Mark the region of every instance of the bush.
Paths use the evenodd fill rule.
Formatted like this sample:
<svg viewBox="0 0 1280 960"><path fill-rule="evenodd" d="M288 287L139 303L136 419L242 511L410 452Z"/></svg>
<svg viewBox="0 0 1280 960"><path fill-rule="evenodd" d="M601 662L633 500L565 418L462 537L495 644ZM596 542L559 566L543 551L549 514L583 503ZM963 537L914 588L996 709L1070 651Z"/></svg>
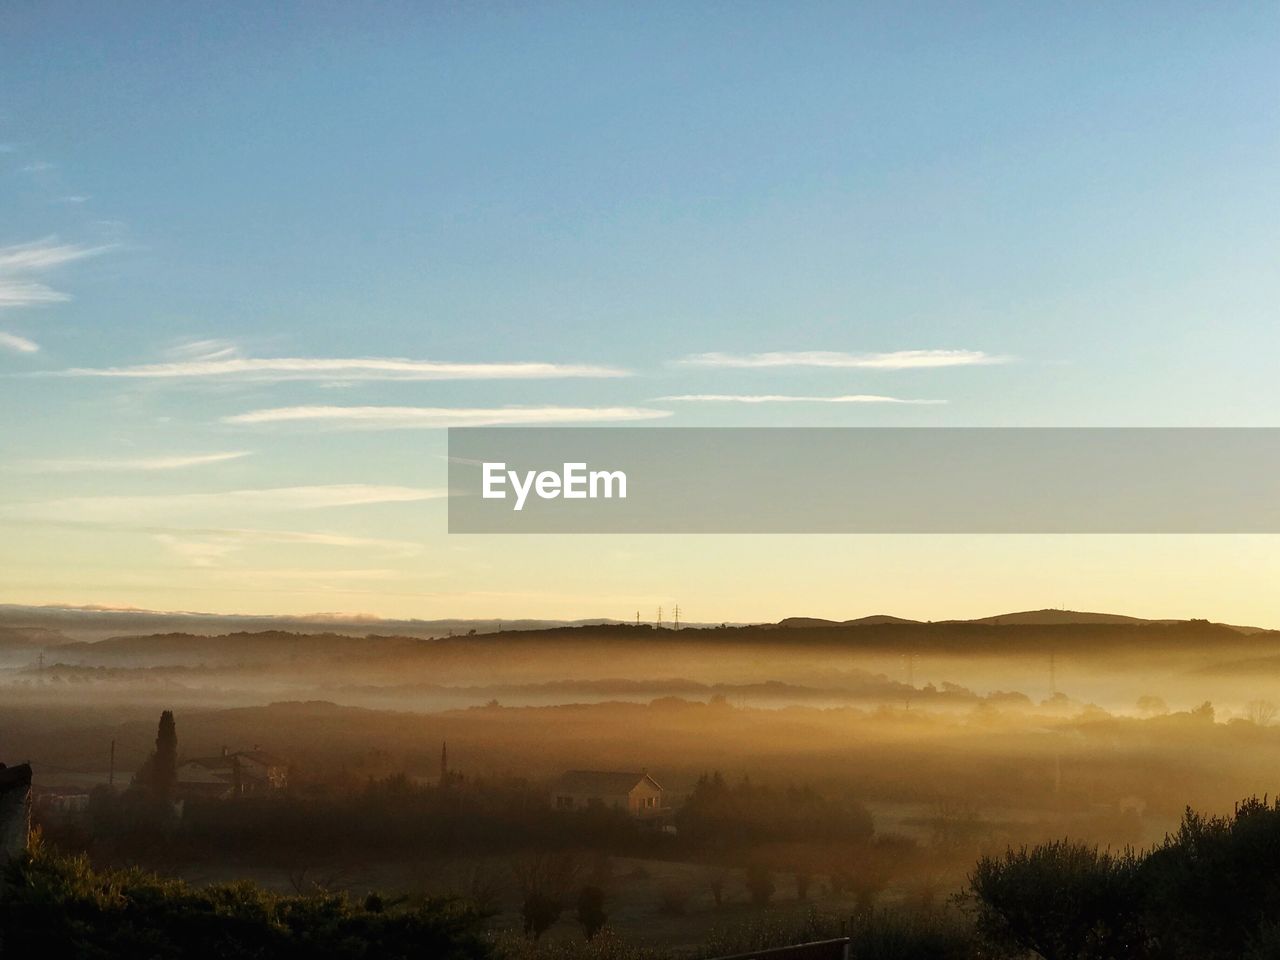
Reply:
<svg viewBox="0 0 1280 960"><path fill-rule="evenodd" d="M1280 805L1252 798L1239 804L1233 817L1208 818L1188 809L1178 831L1148 855L1141 870L1148 927L1163 956L1190 957L1206 960L1242 957L1248 949L1261 952L1261 944L1280 942L1275 931L1266 925L1280 915ZM1258 955L1280 956L1280 951Z"/></svg>
<svg viewBox="0 0 1280 960"><path fill-rule="evenodd" d="M1273 919L1280 914L1280 804L1253 799L1242 802L1230 817L1206 817L1188 809L1178 831L1144 856L1115 855L1063 840L980 861L970 880L970 893L977 907L978 930L991 945L1033 950L1050 960L1081 957L1158 958L1162 960L1227 960L1280 957L1280 935Z"/></svg>
<svg viewBox="0 0 1280 960"><path fill-rule="evenodd" d="M776 890L771 871L766 864L755 863L747 867L745 881L747 889L753 904L759 907L767 906Z"/></svg>
<svg viewBox="0 0 1280 960"><path fill-rule="evenodd" d="M980 859L969 881L977 906L976 922L979 933L994 946L1034 952L1047 960L1084 960L1088 958L1133 957L1142 937L1139 920L1140 898L1137 882L1137 860L1131 854L1115 855L1084 844L1062 840Z"/></svg>
<svg viewBox="0 0 1280 960"><path fill-rule="evenodd" d="M582 888L579 894L577 905L577 918L584 931L585 938L589 941L593 939L604 926L607 921L607 915L604 908L605 904L605 897L604 892L599 886L587 885Z"/></svg>
<svg viewBox="0 0 1280 960"><path fill-rule="evenodd" d="M275 960L374 958L396 960L429 956L443 960L482 960L492 953L480 934L484 918L474 909L454 899L431 900L412 908L389 909L383 901L371 902L372 910L337 895L281 897L244 882L198 889L136 870L93 871L86 858L57 856L38 848L7 864L0 893L0 956L90 957L94 960L129 960L150 957L196 960L270 956Z"/></svg>

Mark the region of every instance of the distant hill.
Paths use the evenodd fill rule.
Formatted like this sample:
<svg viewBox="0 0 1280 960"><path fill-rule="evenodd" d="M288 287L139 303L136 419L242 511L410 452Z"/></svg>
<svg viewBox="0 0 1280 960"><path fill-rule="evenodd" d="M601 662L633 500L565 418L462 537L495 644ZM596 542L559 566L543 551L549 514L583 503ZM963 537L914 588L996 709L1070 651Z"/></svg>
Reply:
<svg viewBox="0 0 1280 960"><path fill-rule="evenodd" d="M899 624L919 623L919 621L884 614L866 616L850 620L839 621L817 618L797 617L787 618L778 622L777 626L785 628L809 628L818 627Z"/></svg>
<svg viewBox="0 0 1280 960"><path fill-rule="evenodd" d="M371 658L413 649L426 641L416 637L354 636L329 632L313 634L297 633L276 630L215 635L172 633L118 637L92 642L75 642L61 645L50 651L50 657L64 664L114 666L132 664L154 666L231 665L247 666L278 663L305 658L310 661L351 657Z"/></svg>
<svg viewBox="0 0 1280 960"><path fill-rule="evenodd" d="M466 662L472 657L505 656L518 648L531 651L536 645L602 649L613 643L627 645L794 645L890 652L909 648L914 652L1024 654L1052 650L1099 654L1104 652L1209 649L1225 651L1241 640L1250 646L1231 655L1241 658L1280 654L1280 633L1197 620L1150 620L1123 615L1059 610L1024 611L967 620L926 622L880 614L844 621L792 616L775 624L699 626L693 623L680 630L612 621L389 620L233 616L62 608L0 606L0 665L28 665L43 651L44 663L88 667L245 667L349 662L362 664L431 661Z"/></svg>
<svg viewBox="0 0 1280 960"><path fill-rule="evenodd" d="M1191 622L1173 619L1149 619L1117 614L1075 611L1060 609L1042 609L1002 614L978 618L932 621L938 624L973 624L1001 626L1102 625L1122 625L1173 624ZM841 621L817 618L793 617L782 620L776 625L783 628L804 629L856 626L878 626L888 624L917 624L923 622L881 614ZM1224 624L1213 624L1217 626L1224 626L1244 634L1265 632L1265 628Z"/></svg>
<svg viewBox="0 0 1280 960"><path fill-rule="evenodd" d="M35 606L0 604L0 627L47 631L62 638L48 643L78 641L91 642L113 637L153 634L174 634L211 635L237 632L272 631L307 634L337 633L363 635L371 633L422 638L516 630L542 630L559 627L604 624L621 622L603 618L568 620L439 619L435 620L391 619L349 614L317 614L300 616L237 615L63 606Z"/></svg>
<svg viewBox="0 0 1280 960"><path fill-rule="evenodd" d="M0 650L8 651L17 650L36 650L72 642L70 638L59 631L41 627L24 626L24 627L0 625Z"/></svg>
<svg viewBox="0 0 1280 960"><path fill-rule="evenodd" d="M1060 609L1043 609L1003 614L958 622L985 623L1000 625L1096 624L1116 624L1167 623L1176 622L1172 620L1153 620L1117 614L1073 611Z"/></svg>

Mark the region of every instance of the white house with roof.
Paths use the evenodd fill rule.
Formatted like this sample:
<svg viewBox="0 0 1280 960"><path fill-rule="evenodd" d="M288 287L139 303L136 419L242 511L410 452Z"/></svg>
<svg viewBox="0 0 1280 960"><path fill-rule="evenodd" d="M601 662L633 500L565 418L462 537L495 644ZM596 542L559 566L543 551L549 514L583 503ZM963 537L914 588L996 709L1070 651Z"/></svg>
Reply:
<svg viewBox="0 0 1280 960"><path fill-rule="evenodd" d="M578 770L565 772L555 783L552 794L552 804L555 809L566 811L584 809L596 805L624 810L638 818L652 817L664 813L663 788L647 771L635 772Z"/></svg>
<svg viewBox="0 0 1280 960"><path fill-rule="evenodd" d="M286 761L259 749L230 753L224 747L220 756L188 759L177 767L177 789L179 796L186 798L199 797L218 799L248 796L260 796L284 789L288 784L289 767Z"/></svg>

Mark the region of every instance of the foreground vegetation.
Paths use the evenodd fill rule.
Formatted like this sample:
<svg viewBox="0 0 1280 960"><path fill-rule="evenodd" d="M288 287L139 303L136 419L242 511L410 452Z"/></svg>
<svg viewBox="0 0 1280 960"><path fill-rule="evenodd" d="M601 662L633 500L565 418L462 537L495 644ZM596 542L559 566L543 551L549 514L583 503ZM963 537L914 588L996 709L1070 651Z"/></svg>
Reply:
<svg viewBox="0 0 1280 960"><path fill-rule="evenodd" d="M153 958L225 960L229 958L270 957L274 960L342 960L434 957L440 960L483 960L491 950L482 935L483 917L471 906L455 898L389 903L374 895L358 904L341 895L277 896L248 883L193 888L180 881L163 879L136 869L95 871L84 856L56 856L37 845L35 851L7 864L0 893L0 955L93 958L103 960Z"/></svg>
<svg viewBox="0 0 1280 960"><path fill-rule="evenodd" d="M1280 951L1280 804L1251 798L1226 817L1207 817L1188 809L1179 830L1148 852L1110 851L1064 839L980 858L969 878L967 890L946 907L868 909L846 918L813 911L784 918L770 912L764 896L755 919L712 932L694 957L710 957L847 934L857 960L984 960L1022 958L1049 960L1275 960ZM446 960L651 960L662 953L630 945L607 927L607 892L584 886L577 899L578 939L540 940L539 924L526 922L524 932L487 930L488 909L462 897L387 897L373 893L359 902L339 893L277 896L246 882L197 888L133 869L95 871L84 856L60 856L37 843L33 851L6 866L0 897L0 955L102 958L388 958L429 956Z"/></svg>
<svg viewBox="0 0 1280 960"><path fill-rule="evenodd" d="M983 941L1011 956L1038 956L1050 960L1106 960L1111 957L1144 960L1273 960L1280 955L1280 802L1251 799L1240 804L1231 817L1207 817L1188 809L1178 831L1148 853L1112 852L1063 840L981 859L970 878L970 897L975 909L976 928Z"/></svg>

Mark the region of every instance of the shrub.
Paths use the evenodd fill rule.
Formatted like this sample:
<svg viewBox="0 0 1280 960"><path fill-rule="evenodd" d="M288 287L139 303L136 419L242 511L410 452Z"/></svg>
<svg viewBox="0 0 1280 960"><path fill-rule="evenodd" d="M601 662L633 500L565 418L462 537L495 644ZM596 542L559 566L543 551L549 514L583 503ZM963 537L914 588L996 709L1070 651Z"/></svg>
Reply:
<svg viewBox="0 0 1280 960"><path fill-rule="evenodd" d="M776 889L771 872L767 865L760 863L754 863L747 868L745 881L748 892L753 903L758 907L763 907L768 905Z"/></svg>
<svg viewBox="0 0 1280 960"><path fill-rule="evenodd" d="M724 890L730 871L723 866L711 865L705 872L706 881L716 907L722 906L724 898Z"/></svg>
<svg viewBox="0 0 1280 960"><path fill-rule="evenodd" d="M94 871L84 857L56 856L38 848L7 864L0 893L0 956L86 957L95 960L130 960L148 956L190 960L269 956L276 960L371 958L397 960L427 956L444 960L482 960L491 954L481 935L483 916L459 900L431 900L411 908L372 901L370 910L339 895L277 896L246 882L198 888L135 870Z"/></svg>
<svg viewBox="0 0 1280 960"><path fill-rule="evenodd" d="M603 891L599 886L587 885L582 888L578 896L577 909L577 918L588 941L592 940L603 927L607 921L607 915L604 908L605 902L605 896Z"/></svg>
<svg viewBox="0 0 1280 960"><path fill-rule="evenodd" d="M1147 856L1141 867L1147 925L1154 939L1166 954L1208 960L1244 956L1247 946L1260 951L1259 944L1279 939L1263 923L1280 915L1280 805L1253 798L1239 804L1233 816L1209 818L1188 809L1178 830Z"/></svg>
<svg viewBox="0 0 1280 960"><path fill-rule="evenodd" d="M970 888L977 906L976 922L979 933L995 946L1033 951L1048 960L1083 960L1087 958L1134 957L1142 938L1139 920L1140 897L1137 882L1138 859L1127 853L1118 855L1084 844L1061 840L1015 851L1011 849L999 857L982 857L970 878Z"/></svg>
<svg viewBox="0 0 1280 960"><path fill-rule="evenodd" d="M1109 854L1084 845L1060 841L981 860L969 881L980 932L991 945L1033 950L1049 960L1082 957L1159 958L1163 960L1231 960L1280 956L1280 934L1272 924L1280 911L1280 805L1255 798L1242 802L1231 817L1207 817L1188 809L1178 831L1144 856Z"/></svg>

